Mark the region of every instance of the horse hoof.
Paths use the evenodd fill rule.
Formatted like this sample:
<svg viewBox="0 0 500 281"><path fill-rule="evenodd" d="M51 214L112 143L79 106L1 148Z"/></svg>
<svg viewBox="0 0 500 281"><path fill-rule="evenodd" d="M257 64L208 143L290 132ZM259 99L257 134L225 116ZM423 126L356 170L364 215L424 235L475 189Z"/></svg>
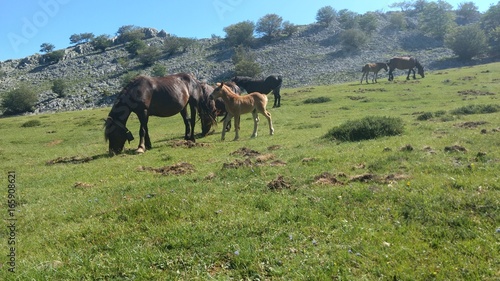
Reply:
<svg viewBox="0 0 500 281"><path fill-rule="evenodd" d="M146 151L142 148L139 148L136 150L136 154L142 154Z"/></svg>

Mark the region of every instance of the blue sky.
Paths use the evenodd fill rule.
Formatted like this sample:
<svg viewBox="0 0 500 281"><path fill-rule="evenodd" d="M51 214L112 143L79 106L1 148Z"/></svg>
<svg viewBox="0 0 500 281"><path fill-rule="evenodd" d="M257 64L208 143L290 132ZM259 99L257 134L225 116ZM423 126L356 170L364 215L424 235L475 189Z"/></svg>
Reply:
<svg viewBox="0 0 500 281"><path fill-rule="evenodd" d="M120 26L129 25L156 28L181 37L200 38L209 38L212 34L224 36L223 28L232 24L247 20L256 22L264 15L274 13L295 24L307 24L315 22L316 13L322 7L329 5L338 10L347 9L362 14L368 11L390 11L389 5L402 0L381 1L369 0L343 1L309 0L146 0L138 1L93 0L0 0L0 61L22 58L39 52L41 43L52 43L58 50L70 46L70 35L90 32L97 36L103 34L114 35ZM497 2L490 0L473 1L482 13ZM448 1L455 8L466 0L454 1Z"/></svg>

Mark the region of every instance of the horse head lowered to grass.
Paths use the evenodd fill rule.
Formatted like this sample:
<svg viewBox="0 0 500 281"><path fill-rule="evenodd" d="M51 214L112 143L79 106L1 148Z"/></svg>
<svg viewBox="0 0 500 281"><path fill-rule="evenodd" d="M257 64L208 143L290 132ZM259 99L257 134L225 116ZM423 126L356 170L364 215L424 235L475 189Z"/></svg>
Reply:
<svg viewBox="0 0 500 281"><path fill-rule="evenodd" d="M264 114L268 122L270 132L270 136L274 134L274 129L272 123L271 114L266 109L267 103L268 101L267 96L257 92L250 93L242 96L234 93L228 86L223 83L217 83L217 86L210 96L214 100L220 97L224 102L228 114L224 120L224 128L222 131L221 139L224 140L226 131L227 123L234 117L235 136L234 140L239 139L240 119L240 115L251 112L254 120L254 128L252 137L257 137L257 129L259 120L258 113Z"/></svg>
<svg viewBox="0 0 500 281"><path fill-rule="evenodd" d="M109 154L115 154L120 153L123 149L126 141L131 141L134 139L131 132L127 129L126 124L130 114L133 112L137 115L140 123L140 128L139 132L140 138L139 144L136 152L142 153L147 149L152 148L147 125L149 116L168 117L180 113L184 121L185 127L185 139L195 141L194 132L197 111L199 112L201 120L203 132L208 132L215 121L215 108L212 101L210 102L208 95L203 93L200 83L190 74L182 73L161 77L138 76L125 86L118 96L110 112L105 123L105 138L109 143ZM189 105L190 117L187 109Z"/></svg>
<svg viewBox="0 0 500 281"><path fill-rule="evenodd" d="M423 79L425 76L423 67L417 59L412 57L392 57L387 64L389 67L389 81L392 81L394 79L393 72L395 68L403 70L408 69L407 81L408 80L410 75L412 71L413 73L413 79L416 79L415 71L414 68L416 67L418 71L418 73Z"/></svg>

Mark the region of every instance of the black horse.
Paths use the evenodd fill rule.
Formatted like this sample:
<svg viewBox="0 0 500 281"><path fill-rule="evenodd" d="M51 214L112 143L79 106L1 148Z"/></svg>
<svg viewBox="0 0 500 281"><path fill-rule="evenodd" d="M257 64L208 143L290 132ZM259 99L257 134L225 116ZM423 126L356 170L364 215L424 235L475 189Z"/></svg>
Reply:
<svg viewBox="0 0 500 281"><path fill-rule="evenodd" d="M263 80L251 78L252 77L238 76L234 77L231 81L235 82L239 87L245 89L247 93L258 92L267 95L272 91L274 96L274 102L273 107L280 107L280 103L281 99L280 91L282 84L282 78L283 77L279 76L272 75Z"/></svg>
<svg viewBox="0 0 500 281"><path fill-rule="evenodd" d="M418 71L418 74L423 78L425 77L424 72L423 66L419 63L417 59L412 57L394 57L390 59L390 60L387 64L389 67L389 81L392 81L394 78L393 73L394 69L402 69L400 70L408 69L407 81L408 80L409 80L410 73L413 72L413 79L416 79L415 71L414 68L416 67Z"/></svg>
<svg viewBox="0 0 500 281"><path fill-rule="evenodd" d="M126 123L132 111L137 115L140 122L140 140L137 152L141 153L151 148L151 143L147 125L149 116L169 117L180 113L185 123L185 139L194 141L194 130L196 118L196 111L200 113L203 132L208 132L215 120L215 109L212 102L210 104L209 96L204 93L199 83L192 75L183 73L161 77L156 77L138 76L127 85L119 94L109 114L105 124L105 139L109 141L109 154L115 154L120 153L123 149L126 140L130 141L134 139L131 133L126 127ZM190 111L190 118L187 109L189 104Z"/></svg>

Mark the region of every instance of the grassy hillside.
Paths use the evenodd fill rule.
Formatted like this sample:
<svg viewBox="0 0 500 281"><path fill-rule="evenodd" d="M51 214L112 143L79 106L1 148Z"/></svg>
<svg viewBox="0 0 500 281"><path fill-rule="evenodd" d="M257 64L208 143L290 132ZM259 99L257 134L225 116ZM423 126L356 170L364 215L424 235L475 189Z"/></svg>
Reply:
<svg viewBox="0 0 500 281"><path fill-rule="evenodd" d="M380 78L378 84L360 85L358 81L346 84L283 90L282 107L271 110L276 135L268 136L266 120L262 117L258 137L251 140L252 122L249 115L242 119L240 141L220 142L220 124L215 134L197 140L197 145L190 147L182 140L183 126L180 116L150 119L150 132L154 148L141 155L132 154L138 142L127 145L127 153L109 158L103 136L103 121L110 108L105 109L0 119L0 167L7 187L10 174L15 174L15 232L3 227L0 233L1 256L0 280L197 280L211 279L336 280L499 280L500 216L500 112L482 113L481 109L498 106L500 63L430 73L423 79L407 81L400 75L392 83ZM358 142L338 142L323 137L332 127L367 116L386 116L402 118L406 127L402 135ZM1 193L4 225L9 226L8 188ZM138 120L133 116L128 125L138 138ZM15 274L8 271L13 267L8 262L12 251L15 255ZM234 134L231 130L225 138L231 140Z"/></svg>

